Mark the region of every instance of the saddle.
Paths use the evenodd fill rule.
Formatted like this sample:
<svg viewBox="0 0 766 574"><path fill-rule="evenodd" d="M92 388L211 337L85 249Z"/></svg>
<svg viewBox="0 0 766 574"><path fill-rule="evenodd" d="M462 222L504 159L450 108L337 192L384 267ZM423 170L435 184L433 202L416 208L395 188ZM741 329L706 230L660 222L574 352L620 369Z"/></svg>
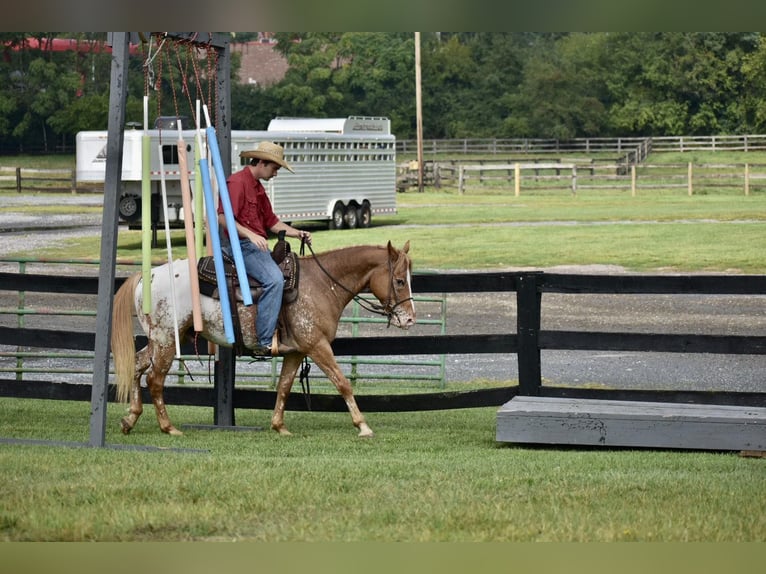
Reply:
<svg viewBox="0 0 766 574"><path fill-rule="evenodd" d="M272 251L272 258L280 268L284 277L283 304L290 304L297 299L299 279L299 265L297 255L291 251L290 245L284 238L284 232L280 232L279 238ZM199 281L200 293L215 299L220 299L214 257L207 256L199 259L197 265ZM233 301L243 302L243 298L234 261L224 253L224 272L230 293L233 287ZM257 301L263 292L262 284L248 275L248 282L251 292L253 301Z"/></svg>
<svg viewBox="0 0 766 574"><path fill-rule="evenodd" d="M297 255L291 251L290 244L284 239L285 233L281 231L271 255L281 270L284 278L283 305L289 305L297 299L299 279L299 261ZM220 299L214 257L207 256L199 259L197 266L198 272L200 293L215 299ZM229 297L232 302L244 302L234 261L224 254L224 273ZM236 304L231 304L231 312L235 333L234 349L237 355L252 354L244 345L240 322ZM248 275L248 281L253 301L257 302L263 292L263 288L260 282Z"/></svg>

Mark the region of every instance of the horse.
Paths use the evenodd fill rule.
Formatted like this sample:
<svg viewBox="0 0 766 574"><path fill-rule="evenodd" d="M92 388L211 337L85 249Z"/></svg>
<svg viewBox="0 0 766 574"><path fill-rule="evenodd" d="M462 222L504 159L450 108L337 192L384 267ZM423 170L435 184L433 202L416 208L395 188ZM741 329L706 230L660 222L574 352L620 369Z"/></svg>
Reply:
<svg viewBox="0 0 766 574"><path fill-rule="evenodd" d="M390 242L385 246L353 246L299 257L299 282L297 299L281 308L279 353L283 358L270 428L282 435L291 435L284 423L284 411L298 368L305 357L309 357L327 376L343 398L360 437L370 437L374 434L357 405L350 383L339 367L331 347L344 308L360 293L369 290L381 304L377 311L388 317L390 324L405 330L415 324L416 318L411 288L412 263L408 255L409 241L399 251ZM164 381L175 357L176 325L179 337L189 334L193 327L193 312L188 259L179 259L151 270L151 311L143 314L142 273L138 272L128 277L115 294L112 321L111 349L113 354L118 402L130 403L128 414L120 422L123 434L130 433L143 411L140 382L144 373L161 431L173 435L184 434L171 424L163 396ZM233 346L226 340L221 302L211 297L199 295L203 326L199 334L209 341L222 346ZM248 350L257 343L254 330L257 302L246 306L240 302L233 302L242 328L242 342ZM136 353L133 319L135 315L148 339L148 344ZM175 292L175 314L171 303ZM172 264L173 286L169 281Z"/></svg>

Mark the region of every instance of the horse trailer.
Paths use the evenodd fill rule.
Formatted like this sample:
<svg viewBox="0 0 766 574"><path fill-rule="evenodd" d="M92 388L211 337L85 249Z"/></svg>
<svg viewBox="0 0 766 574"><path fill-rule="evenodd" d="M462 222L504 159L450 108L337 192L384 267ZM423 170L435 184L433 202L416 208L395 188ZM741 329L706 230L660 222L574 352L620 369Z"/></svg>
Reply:
<svg viewBox="0 0 766 574"><path fill-rule="evenodd" d="M286 159L294 171L281 170L278 176L264 183L275 213L284 221L325 220L332 229L368 227L374 214L396 214L396 153L395 136L390 133L390 120L382 117L351 116L347 118L275 118L265 131L231 130L231 173L240 170L247 162L239 157L240 152L254 149L260 141L272 141L284 146ZM152 223L164 221L161 205L163 175L171 223L180 223L183 217L178 151L179 133L173 121L163 129L156 128L147 131L150 141L150 176L152 200ZM124 132L123 157L119 210L121 220L130 224L141 221L142 175L142 146L143 130L133 129ZM83 131L76 135L76 178L78 182L105 182L107 131ZM187 164L192 185L197 172L195 145L196 130L184 130L180 133L187 152Z"/></svg>

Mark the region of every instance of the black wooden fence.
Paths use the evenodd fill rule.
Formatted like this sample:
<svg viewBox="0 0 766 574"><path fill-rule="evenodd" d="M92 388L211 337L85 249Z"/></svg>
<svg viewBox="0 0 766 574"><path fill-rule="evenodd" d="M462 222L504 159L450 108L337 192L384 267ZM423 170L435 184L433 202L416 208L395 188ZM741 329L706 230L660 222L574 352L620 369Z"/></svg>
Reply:
<svg viewBox="0 0 766 574"><path fill-rule="evenodd" d="M364 411L407 411L499 406L516 395L523 395L718 404L766 407L766 392L671 390L603 389L544 386L541 377L541 350L589 350L766 355L766 336L593 332L541 330L542 293L597 294L692 294L715 295L766 295L766 275L575 275L538 272L495 272L491 273L417 274L413 277L413 290L418 293L474 293L478 292L517 293L517 331L504 334L447 335L339 338L332 345L337 356L512 353L517 355L519 383L515 385L482 390L392 395L366 395L356 398ZM6 273L0 273L0 290L77 294L98 294L98 278ZM58 349L94 350L95 333L0 327L0 344ZM0 380L0 396L66 400L91 400L91 385L62 382ZM217 389L186 386L168 386L165 393L166 403L216 407ZM272 409L275 401L275 391L235 388L232 403L237 408ZM346 411L346 406L338 395L312 395L310 408L317 411ZM290 410L306 410L308 405L298 393L293 393L288 404ZM193 355L194 349L184 348L183 353ZM137 346L145 344L143 337L138 337ZM124 281L117 278L115 289Z"/></svg>

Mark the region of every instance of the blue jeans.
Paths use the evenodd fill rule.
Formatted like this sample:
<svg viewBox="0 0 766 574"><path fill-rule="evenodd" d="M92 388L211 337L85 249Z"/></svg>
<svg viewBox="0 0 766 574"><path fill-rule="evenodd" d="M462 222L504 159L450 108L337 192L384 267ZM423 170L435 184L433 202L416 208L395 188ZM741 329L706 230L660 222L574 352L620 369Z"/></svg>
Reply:
<svg viewBox="0 0 766 574"><path fill-rule="evenodd" d="M241 239L240 244L246 273L261 283L263 291L257 302L256 331L257 340L259 345L270 346L276 327L281 306L284 286L284 278L282 272L271 256L271 252L259 250L249 239ZM231 245L227 235L222 232L221 243L221 249L227 255L232 257Z"/></svg>

